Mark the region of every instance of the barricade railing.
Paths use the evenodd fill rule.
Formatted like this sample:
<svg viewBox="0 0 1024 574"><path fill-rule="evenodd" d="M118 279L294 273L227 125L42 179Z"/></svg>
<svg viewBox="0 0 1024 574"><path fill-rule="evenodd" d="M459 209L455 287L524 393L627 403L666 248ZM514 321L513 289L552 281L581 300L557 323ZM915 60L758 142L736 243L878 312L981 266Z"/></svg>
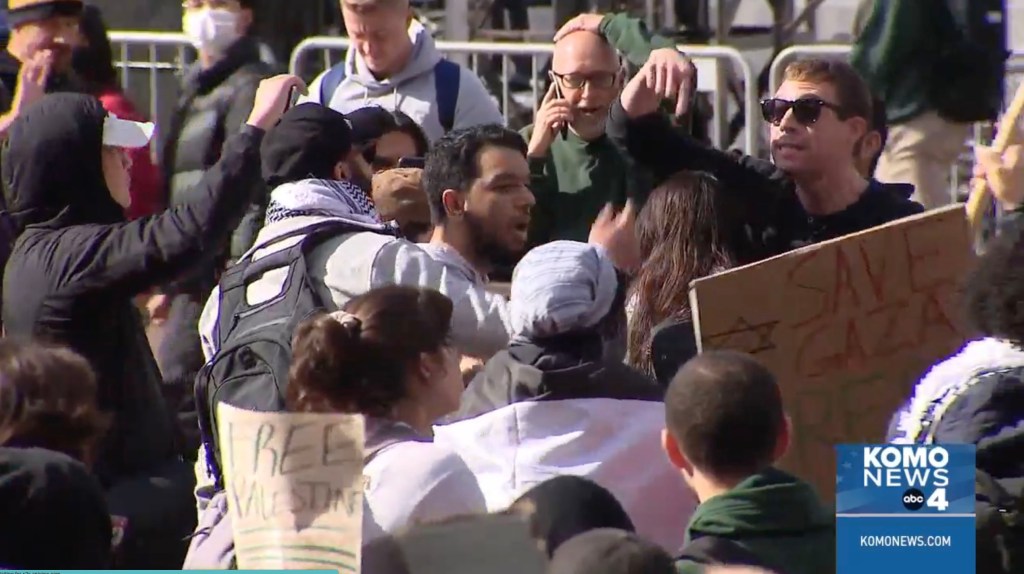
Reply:
<svg viewBox="0 0 1024 574"><path fill-rule="evenodd" d="M526 123L530 123L541 98L542 76L554 46L550 43L460 42L448 41L436 41L438 51L467 66L479 75L497 95L498 101L507 122L517 113L517 109L531 113ZM738 50L723 46L680 46L693 60L698 69L698 90L712 94L715 99L712 141L720 147L726 146L724 125L728 107L726 80L726 65L731 65L740 71L745 88L743 106L749 128L752 121L759 117L756 78L750 65ZM346 37L311 37L301 42L291 54L289 68L291 72L308 80L343 59L350 42ZM530 59L528 85L521 91L514 90L511 82L513 62L524 63L525 57ZM758 142L755 128L746 130L742 147L746 153L756 154Z"/></svg>
<svg viewBox="0 0 1024 574"><path fill-rule="evenodd" d="M140 105L145 102L148 116L158 122L166 120L174 103L182 71L191 60L191 44L184 34L157 32L111 31L109 35L111 40L115 68L119 70L121 85Z"/></svg>

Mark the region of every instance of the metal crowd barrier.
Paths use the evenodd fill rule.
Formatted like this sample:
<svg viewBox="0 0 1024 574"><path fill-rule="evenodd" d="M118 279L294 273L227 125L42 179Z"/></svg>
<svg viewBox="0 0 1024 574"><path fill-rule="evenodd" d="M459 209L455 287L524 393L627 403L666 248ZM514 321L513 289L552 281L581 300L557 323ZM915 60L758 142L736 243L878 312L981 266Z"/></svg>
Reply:
<svg viewBox="0 0 1024 574"><path fill-rule="evenodd" d="M467 66L487 81L491 80L495 92L499 92L498 101L507 121L514 115L517 106L528 109L534 114L541 97L542 75L553 48L551 43L460 42L450 41L437 41L436 46L440 52ZM728 103L725 86L727 66L731 64L741 72L745 90L743 103L748 125L759 117L756 77L751 66L737 49L721 46L680 46L693 60L698 69L698 91L712 93L715 99L712 141L720 147L725 147ZM349 45L349 39L344 37L311 37L301 42L292 53L289 64L289 71L308 80L341 60ZM525 92L515 93L510 85L514 60L530 58L530 86ZM757 153L757 129L746 129L742 148L746 153Z"/></svg>
<svg viewBox="0 0 1024 574"><path fill-rule="evenodd" d="M185 67L194 58L191 44L183 34L178 33L111 31L109 35L112 45L115 68L119 70L122 87L148 116L159 125L166 125L175 102L180 83L180 77Z"/></svg>

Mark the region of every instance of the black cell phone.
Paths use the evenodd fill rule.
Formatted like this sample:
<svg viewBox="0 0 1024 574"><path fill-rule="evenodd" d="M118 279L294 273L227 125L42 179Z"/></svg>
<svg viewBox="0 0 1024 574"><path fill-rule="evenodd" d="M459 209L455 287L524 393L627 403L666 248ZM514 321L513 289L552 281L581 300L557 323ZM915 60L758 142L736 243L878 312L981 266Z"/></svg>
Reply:
<svg viewBox="0 0 1024 574"><path fill-rule="evenodd" d="M558 99L565 99L560 85L560 81L558 77L553 77L552 81L555 88L556 95ZM568 127L568 123L563 123L560 129L560 133L563 140L567 138Z"/></svg>
<svg viewBox="0 0 1024 574"><path fill-rule="evenodd" d="M289 89L288 99L286 103L284 111L286 112L290 109L295 106L300 96L299 90L295 85Z"/></svg>
<svg viewBox="0 0 1024 574"><path fill-rule="evenodd" d="M398 168L414 168L423 169L425 166L425 158L421 157L403 157L399 159L398 164Z"/></svg>

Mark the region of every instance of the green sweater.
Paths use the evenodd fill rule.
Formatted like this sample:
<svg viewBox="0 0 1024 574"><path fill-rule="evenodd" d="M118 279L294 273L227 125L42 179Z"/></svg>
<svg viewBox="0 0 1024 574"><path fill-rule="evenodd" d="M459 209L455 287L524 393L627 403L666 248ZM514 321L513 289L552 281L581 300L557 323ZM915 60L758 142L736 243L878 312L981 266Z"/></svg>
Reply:
<svg viewBox="0 0 1024 574"><path fill-rule="evenodd" d="M820 574L834 571L836 554L834 520L832 512L823 505L810 485L780 470L772 468L746 479L730 491L707 500L698 507L687 526L686 541L701 535L715 535L740 544L764 562L764 566L791 574ZM704 565L681 560L676 564L679 574L698 574L704 571Z"/></svg>
<svg viewBox="0 0 1024 574"><path fill-rule="evenodd" d="M546 157L530 159L531 187L536 199L531 219L530 245L538 245L554 240L563 239L587 242L590 227L605 204L610 202L620 207L631 197L642 203L650 190L650 179L645 172L634 166L627 156L605 136L590 142L585 141L569 130L565 139L556 136ZM534 126L528 126L520 132L528 142Z"/></svg>
<svg viewBox="0 0 1024 574"><path fill-rule="evenodd" d="M570 131L564 139L557 135L546 157L531 159L532 188L537 202L533 212L529 243L536 245L558 239L586 241L592 224L605 204L609 202L621 207L630 197L642 203L650 192L652 179L605 136L591 142L584 141ZM653 49L674 47L672 40L650 33L643 22L624 14L614 14L603 17L600 31L633 66L643 66ZM520 131L528 143L532 133L532 124Z"/></svg>
<svg viewBox="0 0 1024 574"><path fill-rule="evenodd" d="M866 80L875 95L885 101L887 118L890 123L901 123L912 119L933 108L929 99L936 81L948 81L950 78L936 78L935 71L944 48L956 41L958 34L945 0L876 0L867 15L853 48L851 63Z"/></svg>

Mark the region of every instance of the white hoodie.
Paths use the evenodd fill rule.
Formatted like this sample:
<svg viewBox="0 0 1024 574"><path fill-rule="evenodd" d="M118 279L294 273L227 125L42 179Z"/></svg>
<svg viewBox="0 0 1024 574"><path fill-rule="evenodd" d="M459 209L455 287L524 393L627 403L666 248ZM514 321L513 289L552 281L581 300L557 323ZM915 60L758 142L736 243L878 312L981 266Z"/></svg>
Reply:
<svg viewBox="0 0 1024 574"><path fill-rule="evenodd" d="M329 107L343 113L374 105L393 111L401 111L417 122L431 141L435 141L445 133L439 118L433 68L443 56L437 50L430 33L415 19L407 30L414 45L410 59L403 70L385 79L378 79L371 73L364 60L357 50L348 50L344 64L345 70L344 78L327 103ZM457 129L486 124L505 124L504 119L495 101L474 72L462 66L453 128ZM326 72L318 77L309 88L306 101L320 103L320 87Z"/></svg>

